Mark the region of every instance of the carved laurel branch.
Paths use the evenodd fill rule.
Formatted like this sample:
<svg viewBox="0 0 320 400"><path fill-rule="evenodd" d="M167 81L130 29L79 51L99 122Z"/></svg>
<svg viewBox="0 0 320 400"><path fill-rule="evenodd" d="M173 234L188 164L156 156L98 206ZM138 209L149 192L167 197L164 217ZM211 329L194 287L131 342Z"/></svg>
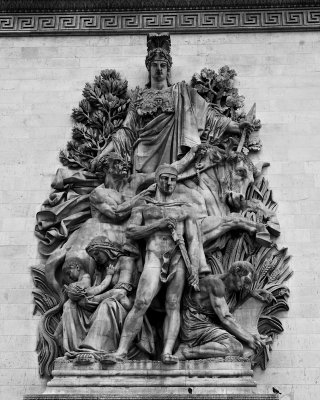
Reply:
<svg viewBox="0 0 320 400"><path fill-rule="evenodd" d="M60 160L63 165L72 168L83 168L89 170L91 162L103 149L110 141L113 133L121 126L126 114L129 101L127 93L127 81L120 78L120 74L113 70L103 70L95 79L92 84L86 83L83 93L83 98L80 102L78 108L74 108L71 116L74 123L72 131L72 140L68 142L66 149L60 151Z"/></svg>

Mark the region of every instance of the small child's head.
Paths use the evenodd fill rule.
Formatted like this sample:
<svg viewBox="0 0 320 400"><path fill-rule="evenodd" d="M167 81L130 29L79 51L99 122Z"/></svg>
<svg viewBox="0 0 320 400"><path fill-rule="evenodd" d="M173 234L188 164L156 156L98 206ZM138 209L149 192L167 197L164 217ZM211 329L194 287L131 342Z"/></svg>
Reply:
<svg viewBox="0 0 320 400"><path fill-rule="evenodd" d="M79 263L73 260L68 260L70 261L67 261L63 264L62 269L63 278L69 283L71 282L75 282L79 280L81 269Z"/></svg>

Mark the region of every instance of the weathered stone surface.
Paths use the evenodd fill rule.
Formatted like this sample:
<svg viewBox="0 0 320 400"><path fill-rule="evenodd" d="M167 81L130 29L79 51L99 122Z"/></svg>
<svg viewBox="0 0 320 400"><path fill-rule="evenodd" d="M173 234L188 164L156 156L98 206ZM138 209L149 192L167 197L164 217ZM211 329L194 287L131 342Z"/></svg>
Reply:
<svg viewBox="0 0 320 400"><path fill-rule="evenodd" d="M184 81L171 85L171 39L167 33L147 35L147 54L145 62L149 75L145 90L138 88L128 96L127 83L115 70L102 70L92 84L87 83L83 91L84 98L72 112L74 123L71 140L58 156L65 168L59 169L52 183L53 191L38 212L35 233L40 240L39 252L48 258L44 265L32 267L36 308L42 314L38 346L40 376L50 376L54 359L62 353L80 365L92 363L96 360L111 364L126 359L160 359L165 364L176 364L178 360L201 359L222 356L241 356L246 345L253 363L265 369L268 358L268 348L275 334L282 331L281 322L272 315L288 309L286 298L289 292L283 284L291 275L285 248L280 250L272 244L280 232L271 191L265 179L257 181L268 162L252 163L249 153L261 151L262 144L259 134L261 123L256 116L256 103L246 114L243 110L245 100L234 86L236 71L224 65L216 72L208 67L193 75L190 87ZM148 321L159 318L151 306L155 300L165 310L163 326ZM230 313L229 309L238 310L240 323ZM177 350L173 348L179 336L181 344ZM140 275L139 266L142 259L145 264ZM239 250L230 254L232 246Z"/></svg>
<svg viewBox="0 0 320 400"><path fill-rule="evenodd" d="M285 99L289 94L288 88L303 88L301 97L316 101L316 96L309 88L318 86L318 67L314 60L314 55L319 49L319 33L306 32L300 33L230 35L174 35L174 46L180 48L180 56L174 58L174 80L189 79L193 72L208 64L208 56L217 67L225 62L237 69L242 90L248 102L266 103L263 119L264 124L262 136L265 144L263 158L271 160L272 164L268 172L268 178L273 186L273 175L283 173L283 178L274 190L275 196L281 204L279 214L283 235L301 228L307 229L309 242L300 243L298 230L295 240L290 243L290 250L294 254L293 267L301 273L290 282L291 302L305 306L289 315L285 327L286 331L275 343L269 371L257 372L259 384L257 389L269 393L276 378L284 397L290 399L308 398L318 400L319 390L317 383L318 366L312 367L312 352L318 352L319 318L306 316L305 311L318 302L318 276L309 277L308 270L317 270L318 262L319 235L311 224L319 208L316 189L312 180L307 179L308 195L301 190L298 198L290 187L285 188L286 182L293 170L289 166L281 172L277 170L282 162L296 164L295 151L281 150L299 147L298 154L305 169L300 173L305 173L308 178L317 176L318 170L310 168L310 155L317 158L320 137L316 134L320 118L312 113L301 114L298 98L290 114L285 113L280 104L278 109L271 113L268 109L270 99L269 90L277 91ZM141 58L136 64L140 66L145 50L143 36L129 38L124 36L111 44L114 48L121 46L121 53L111 59L104 47L111 37L17 38L1 39L1 47L7 51L31 47L39 48L39 58L49 58L68 47L67 58L77 56L87 61L88 68L73 69L40 67L25 59L22 68L15 67L19 53L6 55L10 67L1 69L1 85L5 95L0 97L1 115L7 115L12 122L10 126L2 128L3 145L10 141L5 132L10 130L10 136L16 138L16 146L2 147L2 191L5 195L0 197L9 220L21 212L19 208L27 203L36 211L50 185L53 171L58 167L57 152L64 145L70 134L69 112L79 99L82 86L103 68L112 66L128 77L131 88L145 80L144 71L127 71L130 40L134 41ZM7 345L26 353L34 351L28 340L24 349L24 334L35 342L37 320L30 324L31 315L25 315L13 320L5 304L31 304L31 281L26 280L21 283L22 289L1 289L2 311L5 317L3 334L11 336L20 345ZM31 369L14 367L14 352L12 352L12 368L5 367L1 373L1 397L8 399L20 399L23 393L41 392L41 382L37 377L35 361ZM31 224L21 225L19 229L25 239L32 242L34 251L32 258L27 260L28 249L21 250L21 242L13 244L9 250L3 250L2 255L6 273L16 275L16 271L8 271L8 254L14 255L15 268L35 264L36 246ZM32 129L22 123L25 119L28 124L48 107L54 107L57 101L63 112L56 111L57 120L48 125L44 116L44 127L35 125ZM10 176L20 176L19 185L24 186L23 193L32 197L24 199L15 196L15 186ZM183 55L189 43L198 46L198 59L193 59ZM247 56L251 51L253 45L261 50L261 55L252 66ZM36 80L39 86L36 92L17 83L30 79ZM101 51L99 57L90 59L82 49L91 46ZM69 94L64 91L63 82L71 79L73 83ZM291 222L301 214L305 216L305 224L299 219L299 228ZM277 43L290 55L295 55L295 62L278 49ZM283 66L282 71L269 69L273 62ZM37 162L41 149L52 150L43 157ZM279 120L279 126L271 127L271 118ZM10 224L6 223L5 235L10 232ZM241 51L237 51L237 45L244 45ZM232 55L229 51L230 45L234 45ZM287 350L293 356L282 355ZM286 240L281 238L282 244L289 244ZM212 50L207 50L208 43L212 46ZM218 46L219 54L213 51ZM64 127L58 126L62 120ZM37 167L42 175L37 175ZM284 216L291 216L287 221ZM305 342L309 352L304 347Z"/></svg>
<svg viewBox="0 0 320 400"><path fill-rule="evenodd" d="M167 395L147 394L149 395L137 394L132 394L127 396L121 395L105 395L83 394L76 395L60 394L51 395L47 394L39 395L28 395L24 396L24 400L125 400L129 399L138 400L189 400L191 396L189 396L193 393L189 390L188 395L177 395L173 393ZM196 394L196 398L200 400L278 400L279 396L275 394L270 395L256 394L207 394L209 395L201 394Z"/></svg>
<svg viewBox="0 0 320 400"><path fill-rule="evenodd" d="M232 388L233 392L237 394L237 389L245 387L255 387L256 384L252 378L253 373L249 361L233 357L225 359L218 359L180 362L176 365L166 366L160 362L142 361L128 361L111 366L102 365L97 362L88 366L79 366L62 358L56 360L53 374L54 378L48 384L45 394L79 394L88 393L103 394L107 390L109 395L120 395L126 392L141 394L149 393L155 395L162 393L180 394L189 393L206 394L210 393L214 394L220 388Z"/></svg>

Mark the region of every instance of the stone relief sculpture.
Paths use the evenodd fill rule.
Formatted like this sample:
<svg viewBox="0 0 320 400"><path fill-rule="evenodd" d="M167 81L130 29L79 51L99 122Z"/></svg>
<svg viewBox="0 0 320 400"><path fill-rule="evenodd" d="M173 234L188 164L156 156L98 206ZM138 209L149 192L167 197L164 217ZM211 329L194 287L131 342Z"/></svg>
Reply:
<svg viewBox="0 0 320 400"><path fill-rule="evenodd" d="M233 355L239 356L243 355L243 347L240 341L246 343L254 350L258 349L264 345L267 338L260 335L252 335L239 325L230 312L227 302L232 296L233 292L238 292L244 289L250 289L252 283L254 272L252 265L248 262L244 261L238 261L233 263L227 273L219 275L213 275L210 268L205 268L201 271L200 288L199 293L187 291L184 300L183 312L182 317L181 338L184 345L180 346L181 357L184 359L197 359Z"/></svg>
<svg viewBox="0 0 320 400"><path fill-rule="evenodd" d="M260 122L255 115L255 104L247 114L243 113L244 99L234 87L235 71L225 65L217 72L207 68L192 77L190 86L184 82L172 84L170 77L172 62L170 52L171 42L168 34L148 34L146 64L149 78L145 88L137 88L129 94L126 83L115 70L103 70L92 85L87 83L83 92L84 98L72 114L74 125L71 140L60 154L60 160L65 167L59 169L52 183L52 192L37 215L36 235L39 239L39 251L44 257L43 264L33 267L35 310L41 314L37 351L41 376L50 376L55 358L64 357L78 365L99 363L109 365L129 359L142 360L160 360L166 365L188 360L232 356L249 357L253 365L266 366L274 336L282 331L281 321L275 316L279 311L288 310L287 299L289 292L284 283L291 275L286 249L278 249L275 239L280 233L275 204L267 182L260 174L269 164L265 162L253 164L250 153L260 151L262 144L259 136Z"/></svg>

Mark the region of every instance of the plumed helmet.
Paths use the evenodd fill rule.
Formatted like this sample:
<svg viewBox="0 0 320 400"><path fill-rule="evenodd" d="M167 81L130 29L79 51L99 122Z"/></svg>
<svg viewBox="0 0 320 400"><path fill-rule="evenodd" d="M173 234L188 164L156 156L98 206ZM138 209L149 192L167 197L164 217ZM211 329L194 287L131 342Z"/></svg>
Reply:
<svg viewBox="0 0 320 400"><path fill-rule="evenodd" d="M169 33L149 33L147 37L147 54L145 62L147 68L149 71L150 67L151 61L156 58L160 59L164 59L167 63L169 69L171 69L172 63L172 59L170 53L171 45L171 41Z"/></svg>

